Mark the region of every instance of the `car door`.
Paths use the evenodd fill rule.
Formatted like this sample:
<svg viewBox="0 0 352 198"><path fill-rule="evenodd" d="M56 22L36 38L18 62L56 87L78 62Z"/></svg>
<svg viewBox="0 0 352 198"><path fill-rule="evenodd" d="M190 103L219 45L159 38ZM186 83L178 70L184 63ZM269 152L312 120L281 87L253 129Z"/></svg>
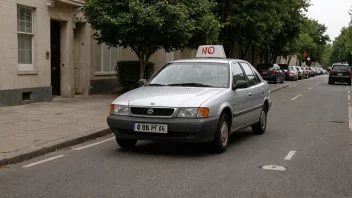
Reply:
<svg viewBox="0 0 352 198"><path fill-rule="evenodd" d="M245 114L244 116L245 111L248 107L247 101L248 101L250 97L249 94L249 89L247 88L245 89L237 89L232 91L231 96L231 102L233 110L232 128L233 130L239 128L247 123ZM231 63L231 74L234 85L239 80L247 80L245 76L244 72L242 68L238 62L235 62Z"/></svg>
<svg viewBox="0 0 352 198"><path fill-rule="evenodd" d="M246 116L247 124L250 124L257 121L259 118L262 106L263 99L262 101L262 99L264 94L263 85L262 83L257 80L259 79L256 75L254 71L253 73L252 67L249 63L245 62L240 62L241 65L243 69L248 82L249 88L248 86L249 94L249 98L247 102L246 100Z"/></svg>

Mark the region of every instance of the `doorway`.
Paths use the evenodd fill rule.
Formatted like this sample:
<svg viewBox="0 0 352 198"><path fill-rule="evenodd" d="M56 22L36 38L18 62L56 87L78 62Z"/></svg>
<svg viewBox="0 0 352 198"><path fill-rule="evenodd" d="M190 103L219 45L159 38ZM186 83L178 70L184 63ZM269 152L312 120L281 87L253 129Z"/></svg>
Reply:
<svg viewBox="0 0 352 198"><path fill-rule="evenodd" d="M59 21L57 21L51 20L50 28L51 32L51 60L51 77L52 95L55 96L59 96L61 87L60 84L61 83L60 64L61 60L60 59L61 55L60 53L61 49L60 42L61 38L60 36L61 26Z"/></svg>

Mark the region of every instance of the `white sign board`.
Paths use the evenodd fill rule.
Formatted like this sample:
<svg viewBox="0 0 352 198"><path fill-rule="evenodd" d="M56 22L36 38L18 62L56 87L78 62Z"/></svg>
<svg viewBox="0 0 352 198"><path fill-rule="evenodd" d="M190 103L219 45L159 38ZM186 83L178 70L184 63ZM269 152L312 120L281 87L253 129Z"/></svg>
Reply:
<svg viewBox="0 0 352 198"><path fill-rule="evenodd" d="M199 46L196 56L198 58L226 58L226 55L224 49L222 45L201 45L203 46Z"/></svg>

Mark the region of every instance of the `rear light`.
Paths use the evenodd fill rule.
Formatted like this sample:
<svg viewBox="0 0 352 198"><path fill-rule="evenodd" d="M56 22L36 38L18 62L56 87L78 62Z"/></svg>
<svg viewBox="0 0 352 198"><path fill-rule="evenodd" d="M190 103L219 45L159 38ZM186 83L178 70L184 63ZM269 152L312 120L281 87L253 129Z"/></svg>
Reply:
<svg viewBox="0 0 352 198"><path fill-rule="evenodd" d="M331 71L330 70L329 75L332 75L333 73L333 71Z"/></svg>
<svg viewBox="0 0 352 198"><path fill-rule="evenodd" d="M349 71L349 75L352 75L352 71Z"/></svg>
<svg viewBox="0 0 352 198"><path fill-rule="evenodd" d="M271 74L276 74L276 71L271 71Z"/></svg>
<svg viewBox="0 0 352 198"><path fill-rule="evenodd" d="M294 73L292 72L290 72L291 77Z"/></svg>

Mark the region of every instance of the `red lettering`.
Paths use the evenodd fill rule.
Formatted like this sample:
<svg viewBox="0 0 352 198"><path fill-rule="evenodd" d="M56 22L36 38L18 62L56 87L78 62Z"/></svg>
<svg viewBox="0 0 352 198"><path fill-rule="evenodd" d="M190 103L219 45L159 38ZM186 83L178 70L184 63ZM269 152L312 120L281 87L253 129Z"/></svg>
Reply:
<svg viewBox="0 0 352 198"><path fill-rule="evenodd" d="M210 54L214 54L215 50L215 48L213 47L209 47L208 52Z"/></svg>
<svg viewBox="0 0 352 198"><path fill-rule="evenodd" d="M208 49L209 48L206 47L202 48L202 54L207 54Z"/></svg>
<svg viewBox="0 0 352 198"><path fill-rule="evenodd" d="M209 47L205 47L203 48L202 49L202 54L206 54L204 55L209 54L214 54L215 50L215 49L216 48L212 47L207 48Z"/></svg>

